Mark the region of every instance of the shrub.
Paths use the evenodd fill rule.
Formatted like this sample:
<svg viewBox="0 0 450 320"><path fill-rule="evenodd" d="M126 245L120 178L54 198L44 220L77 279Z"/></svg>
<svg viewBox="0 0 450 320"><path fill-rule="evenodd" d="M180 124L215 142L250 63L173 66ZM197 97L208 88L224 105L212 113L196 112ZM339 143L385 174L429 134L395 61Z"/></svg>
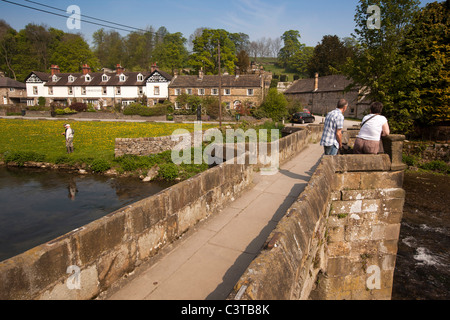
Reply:
<svg viewBox="0 0 450 320"><path fill-rule="evenodd" d="M111 168L111 164L106 160L102 159L97 159L93 161L90 166L91 170L95 172L100 173L104 172L110 169Z"/></svg>
<svg viewBox="0 0 450 320"><path fill-rule="evenodd" d="M450 166L445 163L444 161L440 160L436 160L428 162L420 165L420 168L426 170L436 171L442 173L449 174L450 172Z"/></svg>
<svg viewBox="0 0 450 320"><path fill-rule="evenodd" d="M5 159L4 159L6 163L12 162L16 162L19 166L23 166L25 162L30 161L39 162L43 162L45 159L45 155L32 151L18 151L20 152L6 153L5 155Z"/></svg>
<svg viewBox="0 0 450 320"><path fill-rule="evenodd" d="M165 163L160 165L160 169L158 173L158 177L167 181L171 181L176 179L177 178L179 174L179 170L178 166L173 163Z"/></svg>
<svg viewBox="0 0 450 320"><path fill-rule="evenodd" d="M162 116L167 114L167 106L163 105L155 107L147 107L142 105L138 103L134 103L127 106L123 109L123 114L126 115L130 115L151 116Z"/></svg>
<svg viewBox="0 0 450 320"><path fill-rule="evenodd" d="M69 108L72 110L79 112L86 112L88 108L86 104L84 103L79 102L75 102L71 104Z"/></svg>

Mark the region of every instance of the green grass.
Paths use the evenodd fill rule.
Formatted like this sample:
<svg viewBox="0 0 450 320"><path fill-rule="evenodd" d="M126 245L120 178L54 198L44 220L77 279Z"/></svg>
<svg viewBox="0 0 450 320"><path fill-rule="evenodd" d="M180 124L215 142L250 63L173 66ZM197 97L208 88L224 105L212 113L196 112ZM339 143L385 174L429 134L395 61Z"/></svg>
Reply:
<svg viewBox="0 0 450 320"><path fill-rule="evenodd" d="M123 167L120 159L114 159L115 138L124 138L154 137L171 135L177 129L186 129L192 132L194 128L193 124L140 123L136 122L70 122L75 132L74 144L75 152L70 155L66 154L65 141L63 134L65 121L26 120L6 119L0 119L0 158L7 162L15 162L20 165L27 161L35 161L62 164L76 165L87 164L93 172L103 172L112 167L117 167L122 171L129 171L125 169L147 169L159 161L161 163L167 163L171 161L166 154L162 156L154 156L153 161L149 161L150 157L137 157L123 161ZM205 168L190 168L194 173ZM215 125L203 125L203 130L213 127ZM190 175L181 168L180 174ZM173 177L174 169L166 175Z"/></svg>

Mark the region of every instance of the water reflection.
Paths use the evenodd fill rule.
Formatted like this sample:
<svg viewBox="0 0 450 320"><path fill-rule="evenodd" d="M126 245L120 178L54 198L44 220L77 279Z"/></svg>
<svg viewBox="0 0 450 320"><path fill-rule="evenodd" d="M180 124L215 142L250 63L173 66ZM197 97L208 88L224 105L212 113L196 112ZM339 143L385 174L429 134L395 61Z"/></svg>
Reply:
<svg viewBox="0 0 450 320"><path fill-rule="evenodd" d="M47 242L104 216L127 205L157 193L169 186L169 184L159 183L144 183L134 178L113 178L96 175L77 175L52 171L46 171L18 168L0 168L0 261L11 257L43 243Z"/></svg>

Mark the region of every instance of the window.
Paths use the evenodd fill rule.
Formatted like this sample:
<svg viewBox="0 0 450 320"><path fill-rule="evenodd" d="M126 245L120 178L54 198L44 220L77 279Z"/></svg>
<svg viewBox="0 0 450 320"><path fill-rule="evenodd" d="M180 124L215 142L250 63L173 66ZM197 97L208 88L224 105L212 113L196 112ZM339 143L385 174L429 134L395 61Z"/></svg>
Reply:
<svg viewBox="0 0 450 320"><path fill-rule="evenodd" d="M15 88L9 88L10 93L11 92L14 92L15 90Z"/></svg>
<svg viewBox="0 0 450 320"><path fill-rule="evenodd" d="M144 76L141 74L140 73L137 77L137 80L140 82L144 81Z"/></svg>
<svg viewBox="0 0 450 320"><path fill-rule="evenodd" d="M205 95L205 89L198 89L198 95Z"/></svg>
<svg viewBox="0 0 450 320"><path fill-rule="evenodd" d="M231 109L231 105L230 102L225 102L226 108L226 110L230 110Z"/></svg>
<svg viewBox="0 0 450 320"><path fill-rule="evenodd" d="M159 86L155 86L154 89L154 95L160 95L160 87Z"/></svg>
<svg viewBox="0 0 450 320"><path fill-rule="evenodd" d="M121 95L121 87L116 87L116 95Z"/></svg>
<svg viewBox="0 0 450 320"><path fill-rule="evenodd" d="M181 89L175 89L175 95L177 96L181 95Z"/></svg>
<svg viewBox="0 0 450 320"><path fill-rule="evenodd" d="M175 109L179 110L180 108L181 110L180 103L179 102L175 102Z"/></svg>
<svg viewBox="0 0 450 320"><path fill-rule="evenodd" d="M107 95L107 87L102 87L102 91L103 95Z"/></svg>
<svg viewBox="0 0 450 320"><path fill-rule="evenodd" d="M38 94L38 87L37 86L33 86L33 94L36 95Z"/></svg>
<svg viewBox="0 0 450 320"><path fill-rule="evenodd" d="M231 90L229 89L224 89L224 95L231 95Z"/></svg>
<svg viewBox="0 0 450 320"><path fill-rule="evenodd" d="M85 81L90 82L92 79L90 75L86 75L85 77Z"/></svg>
<svg viewBox="0 0 450 320"><path fill-rule="evenodd" d="M71 83L75 81L75 79L71 74L68 78L68 82Z"/></svg>
<svg viewBox="0 0 450 320"><path fill-rule="evenodd" d="M186 93L189 95L192 95L192 89L186 89Z"/></svg>
<svg viewBox="0 0 450 320"><path fill-rule="evenodd" d="M58 80L58 77L55 75L52 76L52 81L55 82L59 81Z"/></svg>
<svg viewBox="0 0 450 320"><path fill-rule="evenodd" d="M107 75L102 75L102 82L107 82L109 79Z"/></svg>
<svg viewBox="0 0 450 320"><path fill-rule="evenodd" d="M138 87L138 95L143 95L144 93L144 87Z"/></svg>
<svg viewBox="0 0 450 320"><path fill-rule="evenodd" d="M86 95L86 87L82 87L81 89L82 93L82 95Z"/></svg>
<svg viewBox="0 0 450 320"><path fill-rule="evenodd" d="M35 103L34 99L30 99L28 100L27 101L27 106L34 106L35 104Z"/></svg>
<svg viewBox="0 0 450 320"><path fill-rule="evenodd" d="M247 95L249 96L253 96L254 94L254 89L247 89Z"/></svg>
<svg viewBox="0 0 450 320"><path fill-rule="evenodd" d="M68 94L71 95L73 94L73 88L72 87L68 87Z"/></svg>
<svg viewBox="0 0 450 320"><path fill-rule="evenodd" d="M49 95L53 95L53 87L48 87L48 93Z"/></svg>
<svg viewBox="0 0 450 320"><path fill-rule="evenodd" d="M211 92L212 95L219 95L219 90L217 88L213 88Z"/></svg>
<svg viewBox="0 0 450 320"><path fill-rule="evenodd" d="M126 79L125 75L123 74L121 74L119 78L120 82L124 82Z"/></svg>

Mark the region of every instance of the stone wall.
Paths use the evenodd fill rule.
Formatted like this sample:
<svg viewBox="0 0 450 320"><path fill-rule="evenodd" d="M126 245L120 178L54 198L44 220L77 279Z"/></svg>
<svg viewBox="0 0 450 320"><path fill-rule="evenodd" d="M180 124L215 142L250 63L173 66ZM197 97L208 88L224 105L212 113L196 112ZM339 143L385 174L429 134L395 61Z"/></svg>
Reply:
<svg viewBox="0 0 450 320"><path fill-rule="evenodd" d="M173 242L199 221L208 217L240 194L252 183L252 167L247 165L223 164L165 190L158 194L123 208L55 240L32 249L22 254L0 263L0 300L11 299L73 299L80 300L94 298L117 280L131 272L139 265L157 254L159 250ZM71 290L71 280L80 280L81 286L78 290ZM78 269L79 273L70 274Z"/></svg>
<svg viewBox="0 0 450 320"><path fill-rule="evenodd" d="M349 155L333 157L325 156L310 181L306 189L292 206L269 237L263 251L251 264L236 285L228 299L248 300L361 299L390 299L392 287L396 255L405 194L401 187L403 182L403 171L394 171L401 166L390 161L399 155ZM404 137L392 136L390 142L393 146L390 150L401 150Z"/></svg>

